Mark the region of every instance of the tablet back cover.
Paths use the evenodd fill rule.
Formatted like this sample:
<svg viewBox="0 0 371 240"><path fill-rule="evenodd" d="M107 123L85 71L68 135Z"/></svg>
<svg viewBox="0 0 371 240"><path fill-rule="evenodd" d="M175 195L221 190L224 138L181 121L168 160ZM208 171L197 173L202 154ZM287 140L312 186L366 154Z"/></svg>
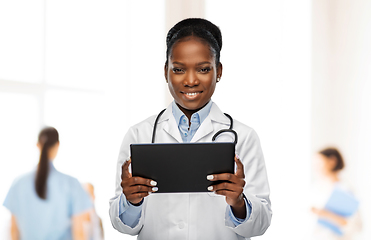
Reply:
<svg viewBox="0 0 371 240"><path fill-rule="evenodd" d="M131 159L132 175L152 179L157 181L158 193L187 192L208 192L207 187L215 183L206 179L207 175L211 174L226 173L234 173L234 162L235 148L234 143L225 143L216 142L212 143L193 143L163 144L159 143L151 144L131 144Z"/></svg>

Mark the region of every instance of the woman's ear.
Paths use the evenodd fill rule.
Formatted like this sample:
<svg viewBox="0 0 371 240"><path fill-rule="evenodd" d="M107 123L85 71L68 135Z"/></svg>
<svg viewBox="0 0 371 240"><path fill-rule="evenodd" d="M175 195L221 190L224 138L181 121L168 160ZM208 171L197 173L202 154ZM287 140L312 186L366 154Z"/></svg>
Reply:
<svg viewBox="0 0 371 240"><path fill-rule="evenodd" d="M217 67L217 78L219 78L219 80L222 76L223 67L221 62L220 61Z"/></svg>
<svg viewBox="0 0 371 240"><path fill-rule="evenodd" d="M168 67L166 63L165 62L164 69L164 74L166 81L167 84L168 82L168 75L167 77L168 73L167 75L168 69Z"/></svg>
<svg viewBox="0 0 371 240"><path fill-rule="evenodd" d="M60 141L56 142L53 146L49 148L48 152L48 156L49 160L54 160L57 155L59 149L60 143L58 142Z"/></svg>
<svg viewBox="0 0 371 240"><path fill-rule="evenodd" d="M337 164L337 158L335 156L331 156L327 158L328 163L329 165L329 169L330 167L331 171L335 171L334 170Z"/></svg>

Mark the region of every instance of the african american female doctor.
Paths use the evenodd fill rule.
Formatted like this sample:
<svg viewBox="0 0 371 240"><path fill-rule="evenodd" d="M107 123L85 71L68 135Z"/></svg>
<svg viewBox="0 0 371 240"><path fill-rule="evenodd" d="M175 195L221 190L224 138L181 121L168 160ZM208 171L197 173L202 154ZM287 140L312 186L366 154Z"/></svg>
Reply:
<svg viewBox="0 0 371 240"><path fill-rule="evenodd" d="M270 225L272 214L269 196L270 192L263 155L258 137L253 129L235 120L232 128L238 135L235 160L236 166L235 174L224 173L207 176L209 181L227 180L231 183L220 183L208 189L220 196L212 196L207 193L173 194L149 194L157 191L156 182L152 180L132 176L129 170L130 160L130 144L137 143L150 143L156 117L155 115L131 127L125 136L121 146L117 166L116 189L116 196L110 200L110 217L114 228L123 233L133 235L138 235L138 239L168 240L173 239L181 240L186 239L248 239L254 236L262 235ZM222 47L222 39L220 29L212 23L204 19L186 19L176 24L167 34L167 58L164 69L166 81L174 100L159 118L156 125L156 143L211 142L214 134L220 130L228 128L231 122L211 99L217 84L222 76L222 65L220 61L220 51Z"/></svg>

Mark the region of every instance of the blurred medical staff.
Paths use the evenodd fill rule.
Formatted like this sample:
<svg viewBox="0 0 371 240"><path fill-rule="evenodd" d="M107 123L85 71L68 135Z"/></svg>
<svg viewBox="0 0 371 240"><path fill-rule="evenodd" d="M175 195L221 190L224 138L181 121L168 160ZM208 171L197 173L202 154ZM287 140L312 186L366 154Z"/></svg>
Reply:
<svg viewBox="0 0 371 240"><path fill-rule="evenodd" d="M94 187L91 183L87 183L83 185L84 188L90 196L93 203L94 207L90 209L87 217L88 217L87 221L84 224L84 228L86 233L87 239L92 240L103 240L104 238L104 233L102 221L100 217L98 215L95 209L95 198Z"/></svg>
<svg viewBox="0 0 371 240"><path fill-rule="evenodd" d="M327 148L318 152L316 159L317 178L311 193L313 205L311 211L315 215L317 223L315 225L313 230L311 239L316 240L348 240L353 239L360 232L362 224L358 207L359 202L354 195L352 186L342 178L341 173L345 166L345 164L341 154L337 148Z"/></svg>
<svg viewBox="0 0 371 240"><path fill-rule="evenodd" d="M11 236L13 240L21 239L24 240L60 240L69 239L80 240L85 239L83 228L83 222L86 217L88 211L92 206L91 200L77 179L62 173L56 170L53 164L53 160L56 156L59 148L59 135L56 129L52 127L47 127L42 130L39 135L37 146L40 150L40 159L36 170L19 177L14 181L6 197L3 205L10 210L12 215L11 220Z"/></svg>

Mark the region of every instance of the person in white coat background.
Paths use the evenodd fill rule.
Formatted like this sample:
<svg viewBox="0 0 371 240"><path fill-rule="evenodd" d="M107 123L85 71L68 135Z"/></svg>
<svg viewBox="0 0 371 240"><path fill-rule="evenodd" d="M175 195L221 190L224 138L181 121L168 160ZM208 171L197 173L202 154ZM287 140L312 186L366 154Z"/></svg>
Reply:
<svg viewBox="0 0 371 240"><path fill-rule="evenodd" d="M236 166L235 174L225 173L206 176L209 181L226 180L230 182L217 184L207 190L214 192L216 196L204 193L149 194L157 191L156 182L151 179L132 176L129 169L130 163L130 144L137 143L150 143L155 122L156 116L152 116L130 128L124 138L120 150L117 165L116 188L115 196L110 201L110 216L113 227L124 234L138 235L138 239L159 239L163 240L172 239L246 239L263 234L270 225L272 214L269 196L270 192L264 159L258 136L252 128L234 120L233 129L238 135L235 160ZM156 138L156 143L211 142L214 134L220 130L229 128L231 122L211 99L217 84L221 78L223 69L220 60L220 51L222 47L222 36L219 28L205 19L193 18L182 20L169 30L166 41L167 45L166 60L164 71L169 90L174 100L160 117L157 123ZM190 157L198 153L188 153Z"/></svg>
<svg viewBox="0 0 371 240"><path fill-rule="evenodd" d="M348 240L357 239L362 230L362 222L361 213L359 207L355 208L354 213L348 216L344 216L344 212L349 211L353 204L352 201L338 197L336 200L337 204L335 211L333 206L329 208L326 206L334 191L340 191L343 193L340 197L349 196L360 202L354 190L354 187L350 179L346 179L342 174L345 168L345 162L339 150L333 147L329 147L321 150L316 155L315 161L316 170L317 170L311 192L311 200L313 205L311 209L314 216L315 223L312 229L312 234L310 239L317 240ZM327 223L328 224L323 224L323 220Z"/></svg>

